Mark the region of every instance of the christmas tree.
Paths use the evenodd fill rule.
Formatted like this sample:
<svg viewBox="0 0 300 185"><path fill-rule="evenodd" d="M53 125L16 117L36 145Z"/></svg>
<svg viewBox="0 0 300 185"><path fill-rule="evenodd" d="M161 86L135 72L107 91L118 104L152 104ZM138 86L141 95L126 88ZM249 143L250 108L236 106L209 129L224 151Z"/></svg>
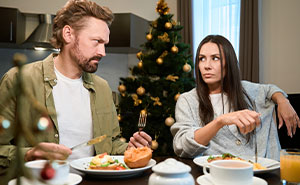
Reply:
<svg viewBox="0 0 300 185"><path fill-rule="evenodd" d="M194 81L192 73L193 64L191 58L189 45L180 42L181 37L179 32L183 27L179 25L176 21L172 19L173 15L169 13L169 9L164 0L160 0L157 4L156 10L160 16L155 21L151 22L149 31L146 35L147 42L143 44L143 50L137 53L137 58L141 61L131 69L132 77L122 78L119 87L121 98L118 108L118 117L121 129L122 139L128 141L134 132L138 131L138 121L140 116L147 115L146 119L147 123L144 129L153 139L152 144L152 148L154 151L153 155L174 155L172 144L173 138L170 132L170 127L174 122L176 102L181 93L188 91L194 87Z"/></svg>

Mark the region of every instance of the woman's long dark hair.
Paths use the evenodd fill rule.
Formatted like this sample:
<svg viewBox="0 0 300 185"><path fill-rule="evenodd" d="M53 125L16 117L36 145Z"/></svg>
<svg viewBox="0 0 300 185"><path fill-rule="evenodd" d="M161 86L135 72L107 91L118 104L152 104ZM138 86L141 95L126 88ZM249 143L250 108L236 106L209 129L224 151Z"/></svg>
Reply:
<svg viewBox="0 0 300 185"><path fill-rule="evenodd" d="M222 67L225 59L225 75L221 82L221 88L223 107L223 112L224 110L223 93L225 92L228 97L229 106L229 110L235 111L249 108L249 105L245 99L245 95L247 98L248 96L243 88L241 84L241 80L238 62L234 49L230 42L224 37L219 35L209 35L201 41L198 47L196 57L196 65L195 69L196 75L196 86L197 92L199 99L199 114L200 118L205 125L212 121L214 118L214 111L210 99L209 94L209 90L208 85L203 81L201 73L199 67L199 60L200 50L204 44L209 42L217 44L219 50L220 56L221 74L222 78L224 72Z"/></svg>

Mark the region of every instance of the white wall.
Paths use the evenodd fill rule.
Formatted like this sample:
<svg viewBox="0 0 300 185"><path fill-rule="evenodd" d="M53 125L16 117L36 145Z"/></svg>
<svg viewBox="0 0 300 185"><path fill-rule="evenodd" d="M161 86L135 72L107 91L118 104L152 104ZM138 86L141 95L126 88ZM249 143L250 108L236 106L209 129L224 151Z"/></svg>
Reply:
<svg viewBox="0 0 300 185"><path fill-rule="evenodd" d="M152 20L156 19L159 15L155 12L156 4L157 0L92 0L102 6L106 6L110 8L114 13L132 13L144 18L148 20ZM67 0L0 0L0 6L18 8L21 12L28 13L43 13L56 14L57 10L64 6ZM177 19L177 0L166 0L170 9L170 13L174 14L174 19Z"/></svg>
<svg viewBox="0 0 300 185"><path fill-rule="evenodd" d="M260 43L260 81L263 83L270 83L278 85L281 88L288 93L300 93L300 59L299 55L300 51L300 10L299 12L300 4L300 0L262 0L262 13Z"/></svg>

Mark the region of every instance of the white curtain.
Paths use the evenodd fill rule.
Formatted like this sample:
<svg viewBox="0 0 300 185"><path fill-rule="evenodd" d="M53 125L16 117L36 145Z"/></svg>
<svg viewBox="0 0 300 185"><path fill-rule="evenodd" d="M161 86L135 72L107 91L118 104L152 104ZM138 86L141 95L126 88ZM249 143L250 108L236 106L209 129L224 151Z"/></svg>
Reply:
<svg viewBox="0 0 300 185"><path fill-rule="evenodd" d="M227 38L232 44L238 57L239 47L240 23L240 0L192 0L193 30L193 40L194 56L195 56L197 48L202 39L208 35L212 34L216 34L221 35Z"/></svg>

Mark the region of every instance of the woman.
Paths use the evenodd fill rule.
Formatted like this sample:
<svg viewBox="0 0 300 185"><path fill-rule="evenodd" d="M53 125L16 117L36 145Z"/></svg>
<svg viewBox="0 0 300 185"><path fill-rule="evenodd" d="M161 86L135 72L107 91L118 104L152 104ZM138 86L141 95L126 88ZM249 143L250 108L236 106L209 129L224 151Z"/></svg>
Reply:
<svg viewBox="0 0 300 185"><path fill-rule="evenodd" d="M224 37L217 35L210 35L203 39L198 48L196 59L196 88L181 95L176 104L176 123L171 127L171 131L174 137L173 144L174 150L176 154L182 157L195 157L199 155L208 155L228 153L240 156L245 155L254 155L255 146L254 141L256 136L258 144L258 156L279 160L280 145L273 115L275 103L278 105L279 129L282 126L284 121L288 129L288 134L292 137L296 130L297 126L300 127L299 118L287 99L285 93L280 89L274 85L265 85L253 83L245 81L241 81L239 72L238 61L231 43ZM256 135L252 134L254 129L256 129Z"/></svg>

